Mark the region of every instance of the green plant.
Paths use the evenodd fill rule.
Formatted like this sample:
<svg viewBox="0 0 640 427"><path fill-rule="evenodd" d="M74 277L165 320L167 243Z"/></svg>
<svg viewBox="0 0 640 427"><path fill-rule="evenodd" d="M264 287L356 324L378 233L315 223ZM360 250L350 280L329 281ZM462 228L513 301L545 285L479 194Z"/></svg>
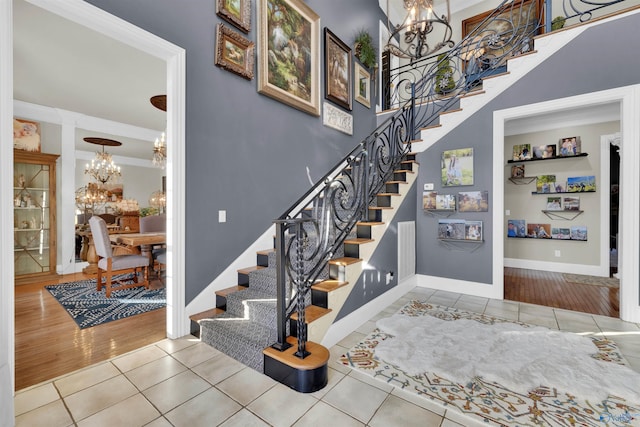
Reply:
<svg viewBox="0 0 640 427"><path fill-rule="evenodd" d="M145 207L140 209L140 217L150 216L151 215L155 215L159 214L159 209L154 207Z"/></svg>
<svg viewBox="0 0 640 427"><path fill-rule="evenodd" d="M563 28L566 21L566 18L565 18L561 16L557 16L552 20L551 27L552 31L554 31Z"/></svg>
<svg viewBox="0 0 640 427"><path fill-rule="evenodd" d="M438 55L438 62L435 80L435 92L439 94L446 94L455 88L455 82L453 78L453 70L450 63L450 60L447 58L445 53Z"/></svg>
<svg viewBox="0 0 640 427"><path fill-rule="evenodd" d="M373 39L367 30L361 29L356 34L354 42L354 52L359 61L369 69L375 67L377 56L376 49L373 43Z"/></svg>

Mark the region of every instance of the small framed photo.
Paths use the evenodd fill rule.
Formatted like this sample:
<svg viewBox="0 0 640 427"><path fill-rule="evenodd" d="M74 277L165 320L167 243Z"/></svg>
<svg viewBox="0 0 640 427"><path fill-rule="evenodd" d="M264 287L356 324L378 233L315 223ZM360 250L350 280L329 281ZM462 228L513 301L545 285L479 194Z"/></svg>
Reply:
<svg viewBox="0 0 640 427"><path fill-rule="evenodd" d="M580 198L576 196L566 196L568 197L564 197L564 210L572 211L576 211L580 210Z"/></svg>
<svg viewBox="0 0 640 427"><path fill-rule="evenodd" d="M567 240L571 239L570 238L570 228L553 227L552 230L552 239Z"/></svg>
<svg viewBox="0 0 640 427"><path fill-rule="evenodd" d="M251 24L251 0L217 0L216 5L216 14L221 17L241 30L246 33L250 32Z"/></svg>
<svg viewBox="0 0 640 427"><path fill-rule="evenodd" d="M438 239L444 239L465 240L465 221L457 219L440 219L438 222Z"/></svg>
<svg viewBox="0 0 640 427"><path fill-rule="evenodd" d="M512 160L517 161L525 160L529 160L532 158L531 149L531 144L520 144L513 147L513 155Z"/></svg>
<svg viewBox="0 0 640 427"><path fill-rule="evenodd" d="M551 211L558 211L562 210L561 197L557 196L552 196L554 197L548 197L547 200L546 210Z"/></svg>
<svg viewBox="0 0 640 427"><path fill-rule="evenodd" d="M580 136L572 136L574 137L561 138L558 143L559 147L559 156L573 156L581 154L581 140Z"/></svg>
<svg viewBox="0 0 640 427"><path fill-rule="evenodd" d="M433 191L425 191L427 192L423 192L423 209L426 210L432 210L436 209L436 200L437 192Z"/></svg>
<svg viewBox="0 0 640 427"><path fill-rule="evenodd" d="M527 237L533 238L546 239L551 239L551 224L539 224L531 223L527 225Z"/></svg>
<svg viewBox="0 0 640 427"><path fill-rule="evenodd" d="M354 72L355 90L355 100L366 107L370 108L371 102L371 76L369 72L363 67L359 63L355 62Z"/></svg>
<svg viewBox="0 0 640 427"><path fill-rule="evenodd" d="M473 185L474 181L474 171L473 148L466 148L443 151L441 162L442 172L442 186L460 186Z"/></svg>
<svg viewBox="0 0 640 427"><path fill-rule="evenodd" d="M215 65L239 75L248 80L253 79L254 73L254 64L255 50L254 43L222 24L218 24L217 28Z"/></svg>
<svg viewBox="0 0 640 427"><path fill-rule="evenodd" d="M580 177L569 177L567 180L567 192L592 192L596 191L596 181L595 176L584 176Z"/></svg>
<svg viewBox="0 0 640 427"><path fill-rule="evenodd" d="M511 178L524 178L525 176L525 167L524 163L519 165L513 165L511 168Z"/></svg>
<svg viewBox="0 0 640 427"><path fill-rule="evenodd" d="M352 90L351 70L352 66L352 60L351 49L331 31L325 27L325 98L350 111L352 110L351 96Z"/></svg>
<svg viewBox="0 0 640 427"><path fill-rule="evenodd" d="M508 228L507 237L519 237L523 238L527 236L526 231L526 225L525 220L508 220Z"/></svg>
<svg viewBox="0 0 640 427"><path fill-rule="evenodd" d="M585 226L572 226L570 229L570 238L571 240L575 240L586 241L587 239L587 227Z"/></svg>
<svg viewBox="0 0 640 427"><path fill-rule="evenodd" d="M456 211L456 199L455 195L451 194L436 194L436 209L441 210Z"/></svg>
<svg viewBox="0 0 640 427"><path fill-rule="evenodd" d="M458 192L458 212L487 212L489 204L488 203L488 191L474 191L470 192Z"/></svg>
<svg viewBox="0 0 640 427"><path fill-rule="evenodd" d="M556 144L550 145L542 145L533 147L533 159L541 159L556 158Z"/></svg>
<svg viewBox="0 0 640 427"><path fill-rule="evenodd" d="M482 221L465 221L465 240L474 240L478 241L483 240L483 225Z"/></svg>
<svg viewBox="0 0 640 427"><path fill-rule="evenodd" d="M537 193L548 193L555 192L555 187L556 175L540 175L536 177L536 189Z"/></svg>
<svg viewBox="0 0 640 427"><path fill-rule="evenodd" d="M16 149L31 152L41 152L41 147L40 124L36 122L27 120L14 118L13 121L13 127L14 149Z"/></svg>

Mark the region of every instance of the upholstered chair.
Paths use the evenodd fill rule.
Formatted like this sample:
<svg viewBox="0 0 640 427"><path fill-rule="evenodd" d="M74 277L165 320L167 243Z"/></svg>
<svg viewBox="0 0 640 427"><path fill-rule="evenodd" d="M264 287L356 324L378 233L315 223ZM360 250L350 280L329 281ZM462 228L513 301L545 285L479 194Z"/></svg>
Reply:
<svg viewBox="0 0 640 427"><path fill-rule="evenodd" d="M111 290L117 290L141 286L149 287L149 280L148 276L149 264L149 260L146 256L131 254L114 256L113 253L108 231L105 221L101 218L97 216L93 216L89 221L90 226L96 253L98 255L97 290L101 291L103 285L106 289L106 297L111 297ZM114 280L113 275L127 273L134 273L133 283L127 283L121 280ZM143 272L143 282L139 281L138 272ZM105 283L103 284L103 276L104 275Z"/></svg>
<svg viewBox="0 0 640 427"><path fill-rule="evenodd" d="M139 221L140 229L140 233L162 232L166 231L166 214L161 214L159 215L153 215L141 217ZM152 258L155 262L158 256L166 252L166 245L157 245L152 248Z"/></svg>

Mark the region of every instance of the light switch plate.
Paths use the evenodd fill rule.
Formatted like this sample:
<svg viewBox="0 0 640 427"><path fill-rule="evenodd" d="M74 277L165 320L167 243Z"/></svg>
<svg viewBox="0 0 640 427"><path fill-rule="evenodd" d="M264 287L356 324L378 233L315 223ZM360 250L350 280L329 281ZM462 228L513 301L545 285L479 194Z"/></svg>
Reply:
<svg viewBox="0 0 640 427"><path fill-rule="evenodd" d="M219 210L219 223L223 223L226 222L226 210Z"/></svg>
<svg viewBox="0 0 640 427"><path fill-rule="evenodd" d="M434 188L434 184L432 183L425 183L424 186L424 191L432 191Z"/></svg>

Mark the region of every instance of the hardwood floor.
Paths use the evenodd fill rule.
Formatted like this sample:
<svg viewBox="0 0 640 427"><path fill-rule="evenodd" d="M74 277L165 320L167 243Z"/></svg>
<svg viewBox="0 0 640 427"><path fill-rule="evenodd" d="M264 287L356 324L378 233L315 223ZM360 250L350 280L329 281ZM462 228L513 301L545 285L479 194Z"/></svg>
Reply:
<svg viewBox="0 0 640 427"><path fill-rule="evenodd" d="M523 302L612 317L619 318L619 288L614 288L566 282L561 273L515 268L504 268L504 298L508 300Z"/></svg>
<svg viewBox="0 0 640 427"><path fill-rule="evenodd" d="M16 391L41 382L108 359L163 339L166 335L166 309L161 309L85 329L79 329L75 322L61 305L49 294L44 285L88 279L92 277L80 273L76 273L29 284L18 284L15 288L15 369ZM156 280L151 286L162 286Z"/></svg>

